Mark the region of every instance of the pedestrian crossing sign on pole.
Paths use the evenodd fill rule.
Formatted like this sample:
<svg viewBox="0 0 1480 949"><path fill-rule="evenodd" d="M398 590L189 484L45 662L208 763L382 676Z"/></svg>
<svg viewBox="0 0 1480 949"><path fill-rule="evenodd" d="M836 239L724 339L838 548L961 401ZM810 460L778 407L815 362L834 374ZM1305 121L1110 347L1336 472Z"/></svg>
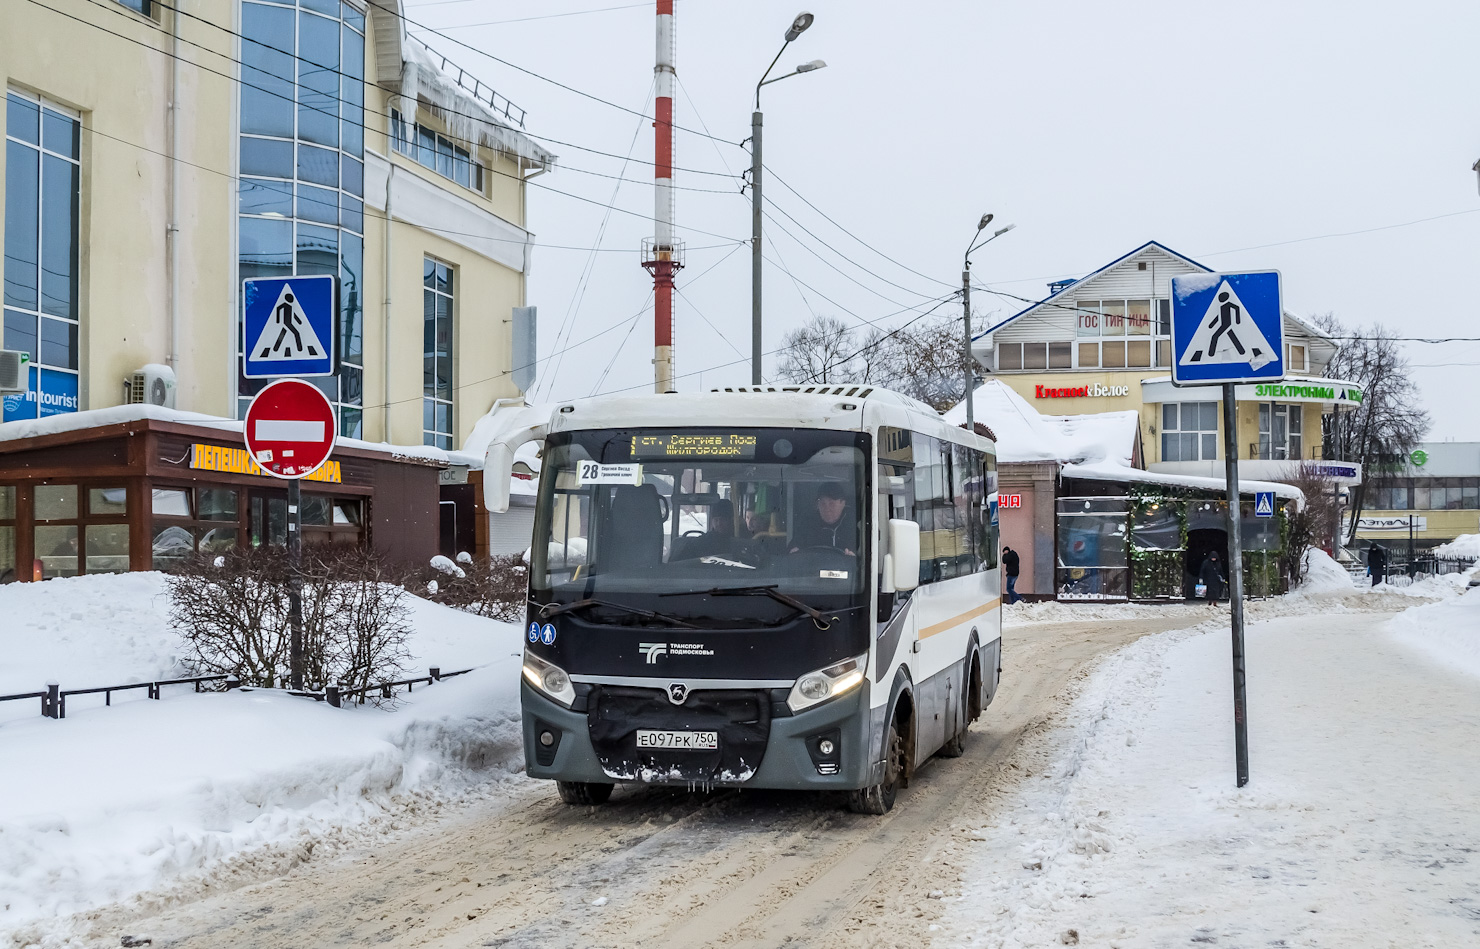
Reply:
<svg viewBox="0 0 1480 949"><path fill-rule="evenodd" d="M336 335L337 278L331 274L299 277L248 279L243 282L243 373L246 378L316 377L333 375L337 367Z"/></svg>
<svg viewBox="0 0 1480 949"><path fill-rule="evenodd" d="M1275 509L1274 491L1260 491L1255 493L1254 512L1256 517L1273 518Z"/></svg>
<svg viewBox="0 0 1480 949"><path fill-rule="evenodd" d="M1284 338L1280 275L1278 271L1193 274L1171 278L1172 313L1171 334L1173 383L1177 385L1194 385L1278 381L1284 377Z"/></svg>

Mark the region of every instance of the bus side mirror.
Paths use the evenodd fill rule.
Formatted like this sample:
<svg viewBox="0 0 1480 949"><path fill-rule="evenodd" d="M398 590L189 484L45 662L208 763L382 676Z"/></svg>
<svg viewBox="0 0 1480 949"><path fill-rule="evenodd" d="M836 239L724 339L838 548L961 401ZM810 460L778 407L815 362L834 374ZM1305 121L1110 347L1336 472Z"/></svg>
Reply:
<svg viewBox="0 0 1480 949"><path fill-rule="evenodd" d="M919 524L912 520L890 519L888 523L889 555L887 564L894 589L900 592L915 590L919 582Z"/></svg>

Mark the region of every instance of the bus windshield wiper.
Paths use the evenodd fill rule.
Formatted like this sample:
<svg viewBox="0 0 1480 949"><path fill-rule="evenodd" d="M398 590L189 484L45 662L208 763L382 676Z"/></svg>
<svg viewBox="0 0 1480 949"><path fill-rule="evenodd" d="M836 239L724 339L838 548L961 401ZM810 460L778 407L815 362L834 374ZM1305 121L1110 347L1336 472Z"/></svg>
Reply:
<svg viewBox="0 0 1480 949"><path fill-rule="evenodd" d="M541 618L549 618L560 614L593 607L608 608L653 620L661 621L677 627L692 629L703 628L671 615L646 610L604 600L587 598L563 604L546 604L540 607Z"/></svg>
<svg viewBox="0 0 1480 949"><path fill-rule="evenodd" d="M830 624L823 612L794 597L779 591L776 584L739 587L720 587L702 591L693 591L699 595L725 596L730 595L765 595L779 602L811 617L819 629L827 630ZM682 595L675 593L659 594L665 596Z"/></svg>

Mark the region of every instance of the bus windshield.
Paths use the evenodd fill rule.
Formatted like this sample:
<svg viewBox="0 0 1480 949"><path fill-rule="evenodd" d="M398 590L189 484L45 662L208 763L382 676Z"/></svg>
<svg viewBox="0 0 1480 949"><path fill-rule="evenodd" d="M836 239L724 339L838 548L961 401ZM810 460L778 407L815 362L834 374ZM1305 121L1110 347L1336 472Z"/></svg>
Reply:
<svg viewBox="0 0 1480 949"><path fill-rule="evenodd" d="M642 429L553 432L546 442L530 569L532 592L537 599L564 604L613 594L648 594L649 609L693 617L698 609L715 610L714 592L747 593L762 588L830 608L863 590L868 552L866 511L868 438L860 433L799 429L727 428ZM743 615L775 614L771 598L734 596L723 600L765 600L770 606L723 607Z"/></svg>

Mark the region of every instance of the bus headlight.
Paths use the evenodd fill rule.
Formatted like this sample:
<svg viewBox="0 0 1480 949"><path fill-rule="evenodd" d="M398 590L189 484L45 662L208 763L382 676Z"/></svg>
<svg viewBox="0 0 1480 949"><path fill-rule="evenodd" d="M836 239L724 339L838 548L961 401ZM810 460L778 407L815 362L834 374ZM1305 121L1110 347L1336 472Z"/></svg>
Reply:
<svg viewBox="0 0 1480 949"><path fill-rule="evenodd" d="M534 688L567 707L573 706L575 698L575 692L568 674L561 668L545 660L526 651L524 655L522 672L525 678Z"/></svg>
<svg viewBox="0 0 1480 949"><path fill-rule="evenodd" d="M786 703L794 713L847 693L860 685L864 679L864 669L867 658L865 654L807 674L799 678L792 688Z"/></svg>

